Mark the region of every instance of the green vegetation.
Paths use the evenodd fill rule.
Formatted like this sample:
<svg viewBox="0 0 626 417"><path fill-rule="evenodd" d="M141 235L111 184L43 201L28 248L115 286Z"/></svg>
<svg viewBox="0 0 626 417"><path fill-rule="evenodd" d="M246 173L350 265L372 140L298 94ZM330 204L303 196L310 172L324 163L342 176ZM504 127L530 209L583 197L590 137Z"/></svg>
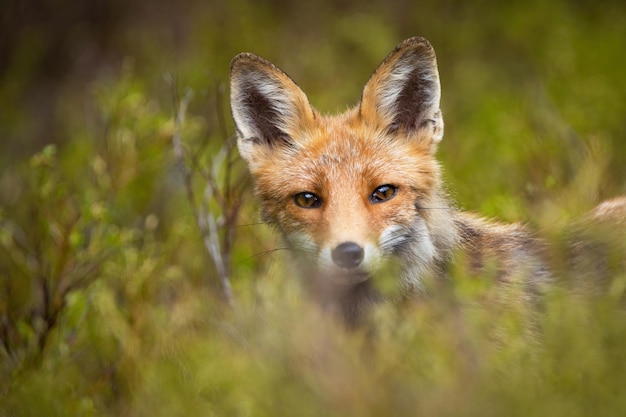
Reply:
<svg viewBox="0 0 626 417"><path fill-rule="evenodd" d="M591 2L482 0L461 5L451 1L289 2L283 1L175 2L138 0L133 2L66 2L41 1L39 5L7 4L0 28L0 416L431 416L552 416L623 415L626 411L626 325L624 305L626 278L623 240L582 249L605 260L602 280L583 265L568 269L567 225L603 199L626 193L626 83L623 78L626 7L621 1ZM446 289L416 306L383 306L373 314L373 328L348 332L312 305L285 267L285 254L276 235L259 222L249 180L232 144L233 127L228 108L228 63L237 52L252 51L275 62L298 82L318 109L331 113L355 102L374 67L399 41L415 34L429 38L437 52L442 81L446 134L438 153L452 194L462 207L507 221L525 221L550 241L557 286L533 314L494 294L490 279L470 280L460 264ZM225 301L223 281L229 276L233 302ZM173 138L180 138L182 148L176 153Z"/></svg>

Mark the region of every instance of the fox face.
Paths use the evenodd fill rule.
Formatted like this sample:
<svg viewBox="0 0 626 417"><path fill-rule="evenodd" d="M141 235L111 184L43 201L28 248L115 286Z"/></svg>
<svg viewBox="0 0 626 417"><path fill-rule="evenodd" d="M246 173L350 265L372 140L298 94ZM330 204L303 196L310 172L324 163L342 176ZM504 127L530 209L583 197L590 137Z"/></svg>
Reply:
<svg viewBox="0 0 626 417"><path fill-rule="evenodd" d="M287 243L301 269L309 275L347 285L353 285L365 281L395 258L403 266L405 282L419 286L419 277L441 260L444 249L453 244L452 219L445 213L446 199L441 190L440 169L434 155L443 134L443 121L440 109L440 85L435 55L430 43L422 38L411 38L398 45L377 68L365 86L359 104L343 114L332 116L322 115L311 106L305 94L287 75L266 60L249 53L239 54L231 62L231 105L238 136L238 149L250 168L260 202L263 220L277 228Z"/></svg>

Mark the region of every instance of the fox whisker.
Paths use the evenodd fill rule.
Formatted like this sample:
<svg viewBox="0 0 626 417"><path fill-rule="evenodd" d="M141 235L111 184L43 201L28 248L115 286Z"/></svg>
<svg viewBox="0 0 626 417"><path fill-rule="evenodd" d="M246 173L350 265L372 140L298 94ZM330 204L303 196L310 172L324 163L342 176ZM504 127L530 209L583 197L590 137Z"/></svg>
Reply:
<svg viewBox="0 0 626 417"><path fill-rule="evenodd" d="M250 260L255 259L257 258L271 255L276 252L284 250L289 250L289 248L287 247L278 247L280 248L276 248L258 252L242 260L240 263L244 263Z"/></svg>
<svg viewBox="0 0 626 417"><path fill-rule="evenodd" d="M453 207L418 207L418 210L446 210L457 211L459 210Z"/></svg>
<svg viewBox="0 0 626 417"><path fill-rule="evenodd" d="M256 223L237 224L239 225L223 226L218 228L218 230L226 230L242 228L263 225L267 225L267 223L263 222L254 222Z"/></svg>

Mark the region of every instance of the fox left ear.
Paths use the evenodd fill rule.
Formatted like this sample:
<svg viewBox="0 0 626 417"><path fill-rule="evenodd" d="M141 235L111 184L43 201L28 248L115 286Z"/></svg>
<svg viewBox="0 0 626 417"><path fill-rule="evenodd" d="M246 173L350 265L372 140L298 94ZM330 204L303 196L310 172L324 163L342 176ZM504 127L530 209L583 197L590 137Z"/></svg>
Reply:
<svg viewBox="0 0 626 417"><path fill-rule="evenodd" d="M315 118L315 113L301 89L283 72L265 59L249 53L238 54L232 61L230 70L231 92L231 108L238 135L238 146L241 156L253 167L273 151L282 147L296 146L298 139L295 135L305 129Z"/></svg>
<svg viewBox="0 0 626 417"><path fill-rule="evenodd" d="M404 41L395 48L378 67L364 88L360 108L360 114L363 119L393 133L400 132L413 137L428 138L434 146L443 138L443 120L440 108L440 84L435 53L430 43L424 38L414 37Z"/></svg>

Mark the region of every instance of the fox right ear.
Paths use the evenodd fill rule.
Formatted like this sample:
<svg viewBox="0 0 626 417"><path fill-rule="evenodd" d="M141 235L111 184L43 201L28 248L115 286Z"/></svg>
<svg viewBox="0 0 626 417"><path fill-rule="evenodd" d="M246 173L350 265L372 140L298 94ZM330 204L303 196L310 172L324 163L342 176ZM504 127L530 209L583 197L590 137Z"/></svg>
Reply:
<svg viewBox="0 0 626 417"><path fill-rule="evenodd" d="M404 41L395 48L378 67L364 88L359 113L364 120L392 132L400 132L415 137L428 138L434 147L443 138L443 120L440 109L440 85L435 53L430 43L424 38L414 37Z"/></svg>
<svg viewBox="0 0 626 417"><path fill-rule="evenodd" d="M268 148L284 145L295 145L294 133L303 130L315 117L315 113L301 89L283 72L265 59L249 53L238 54L232 61L230 69L231 107L238 135L238 146L241 156L252 166Z"/></svg>

